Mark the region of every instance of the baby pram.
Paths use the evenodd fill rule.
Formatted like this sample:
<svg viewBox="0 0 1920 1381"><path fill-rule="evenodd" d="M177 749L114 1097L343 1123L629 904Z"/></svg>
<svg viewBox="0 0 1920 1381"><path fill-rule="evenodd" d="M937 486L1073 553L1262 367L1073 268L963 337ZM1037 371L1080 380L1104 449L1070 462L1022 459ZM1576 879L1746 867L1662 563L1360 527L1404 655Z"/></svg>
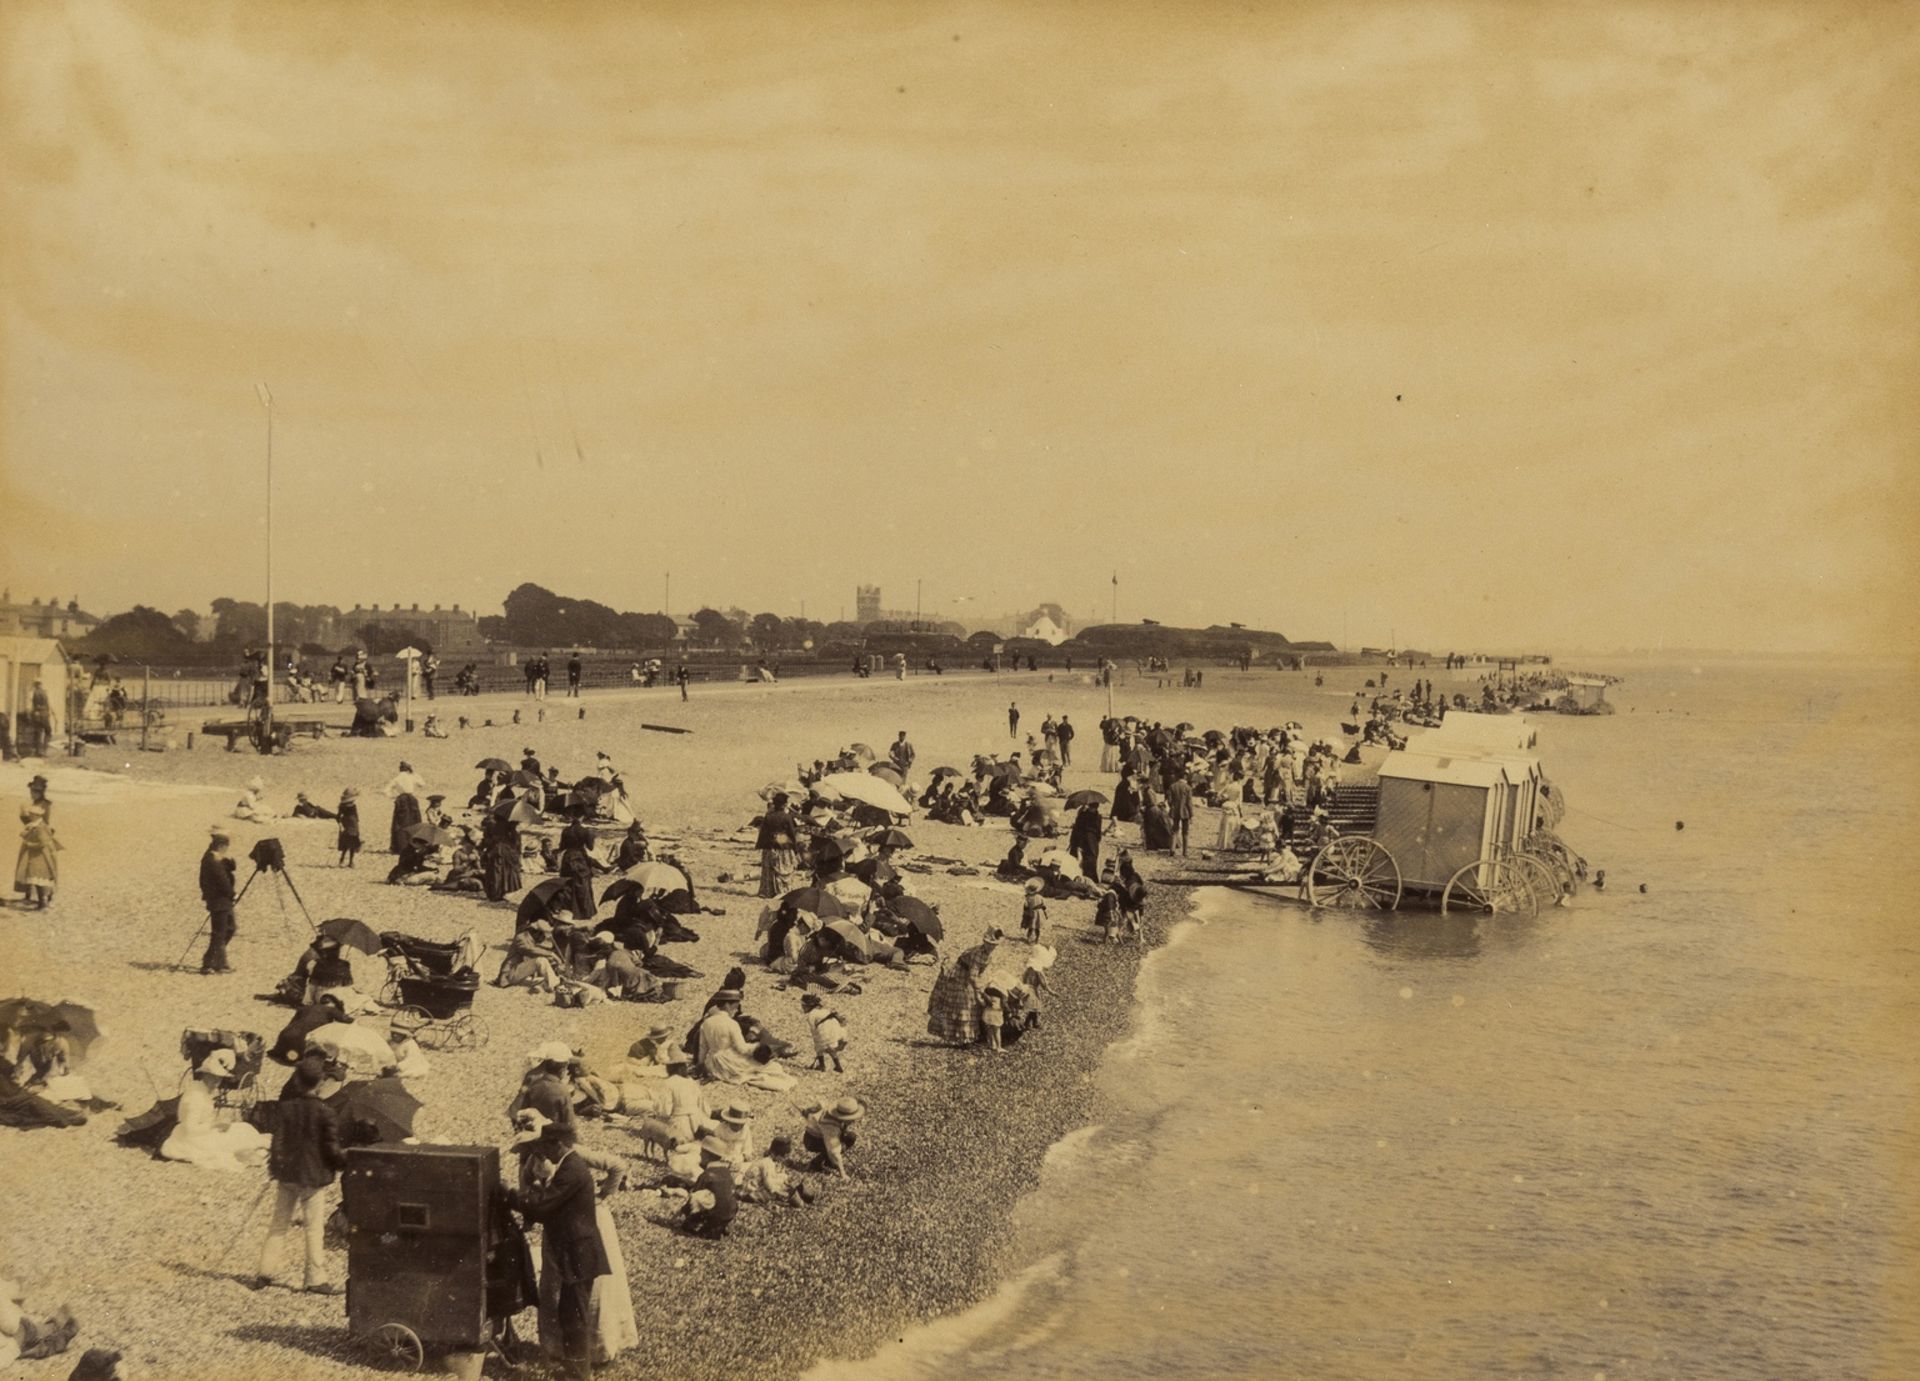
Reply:
<svg viewBox="0 0 1920 1381"><path fill-rule="evenodd" d="M382 932L381 939L389 973L380 1000L400 1009L393 1017L393 1025L409 1033L422 1047L438 1049L476 1049L487 1044L489 1029L471 1010L481 980L475 966L481 948L472 930L455 942L432 942L401 932Z"/></svg>

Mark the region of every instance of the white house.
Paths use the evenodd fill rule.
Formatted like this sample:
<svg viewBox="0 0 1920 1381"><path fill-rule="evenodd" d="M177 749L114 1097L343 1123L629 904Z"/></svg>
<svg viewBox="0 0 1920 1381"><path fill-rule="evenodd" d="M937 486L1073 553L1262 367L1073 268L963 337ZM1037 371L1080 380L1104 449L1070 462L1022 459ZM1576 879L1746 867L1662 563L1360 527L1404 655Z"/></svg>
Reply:
<svg viewBox="0 0 1920 1381"><path fill-rule="evenodd" d="M1022 630L1019 636L1043 641L1056 646L1066 641L1069 635L1049 615L1043 614Z"/></svg>

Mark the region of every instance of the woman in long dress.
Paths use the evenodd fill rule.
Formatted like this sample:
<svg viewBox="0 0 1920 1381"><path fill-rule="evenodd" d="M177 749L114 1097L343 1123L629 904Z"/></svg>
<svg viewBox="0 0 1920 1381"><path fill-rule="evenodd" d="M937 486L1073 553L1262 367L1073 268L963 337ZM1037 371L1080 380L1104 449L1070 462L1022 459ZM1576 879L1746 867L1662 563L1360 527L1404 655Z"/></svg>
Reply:
<svg viewBox="0 0 1920 1381"><path fill-rule="evenodd" d="M504 900L508 894L519 891L523 885L521 869L521 840L518 827L509 821L489 817L485 827L488 836L483 844L484 860L483 887L488 899L496 902Z"/></svg>
<svg viewBox="0 0 1920 1381"><path fill-rule="evenodd" d="M700 1067L707 1077L717 1081L783 1092L796 1087L797 1079L774 1062L758 1063L738 1021L739 998L717 999L698 1027L697 1039Z"/></svg>
<svg viewBox="0 0 1920 1381"><path fill-rule="evenodd" d="M28 805L21 808L21 843L16 865L15 889L24 895L26 907L42 909L50 905L58 880L57 854L60 846L48 821L44 806Z"/></svg>
<svg viewBox="0 0 1920 1381"><path fill-rule="evenodd" d="M759 897L771 899L784 896L793 889L793 878L797 863L797 837L795 824L787 809L789 801L787 793L775 793L762 820L756 846L761 851L762 865Z"/></svg>
<svg viewBox="0 0 1920 1381"><path fill-rule="evenodd" d="M409 762L402 761L397 774L386 785L385 792L393 801L392 819L390 829L390 852L397 855L403 851L407 842L407 832L423 820L419 797L427 785L413 770Z"/></svg>
<svg viewBox="0 0 1920 1381"><path fill-rule="evenodd" d="M215 1104L215 1089L235 1076L235 1059L231 1049L211 1050L196 1069L178 1101L176 1126L160 1149L161 1158L221 1171L241 1171L257 1166L267 1142L255 1128L240 1120L223 1123Z"/></svg>

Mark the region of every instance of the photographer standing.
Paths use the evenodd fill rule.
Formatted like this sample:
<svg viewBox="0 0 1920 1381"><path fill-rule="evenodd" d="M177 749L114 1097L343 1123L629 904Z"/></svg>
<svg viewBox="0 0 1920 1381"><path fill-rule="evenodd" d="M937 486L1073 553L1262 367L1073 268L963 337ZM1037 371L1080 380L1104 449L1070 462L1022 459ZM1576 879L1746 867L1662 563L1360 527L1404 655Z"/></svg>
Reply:
<svg viewBox="0 0 1920 1381"><path fill-rule="evenodd" d="M309 1293L335 1295L343 1291L328 1279L324 1250L326 1191L346 1163L333 1110L316 1095L325 1075L323 1059L311 1053L301 1059L280 1098L267 1168L276 1188L276 1198L253 1289L274 1283L295 1210L303 1216L304 1288Z"/></svg>
<svg viewBox="0 0 1920 1381"><path fill-rule="evenodd" d="M209 916L210 936L200 971L202 975L232 973L227 957L227 945L237 931L235 916L236 894L235 880L236 864L226 853L230 843L228 836L216 829L211 834L208 847L200 862L199 884Z"/></svg>

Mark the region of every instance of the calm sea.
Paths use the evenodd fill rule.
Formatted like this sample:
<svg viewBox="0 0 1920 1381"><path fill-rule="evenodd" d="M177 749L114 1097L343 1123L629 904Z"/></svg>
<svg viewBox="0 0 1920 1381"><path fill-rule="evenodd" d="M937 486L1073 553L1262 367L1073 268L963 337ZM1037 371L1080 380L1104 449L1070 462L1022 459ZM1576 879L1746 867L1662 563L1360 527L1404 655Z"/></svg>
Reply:
<svg viewBox="0 0 1920 1381"><path fill-rule="evenodd" d="M1469 925L1414 911L1368 920L1215 892L1142 971L1133 1036L1110 1051L1101 1073L1112 1116L1057 1145L1019 1217L1024 1270L975 1311L922 1328L863 1368L831 1363L832 1376L979 1378L1144 1376L1768 1378L1920 1375L1899 1278L1900 1166L1915 1166L1914 877L1916 733L1905 679L1865 668L1715 663L1694 667L1628 665L1611 719L1540 718L1542 758L1572 807L1561 833L1608 876L1608 888L1531 922Z"/></svg>

